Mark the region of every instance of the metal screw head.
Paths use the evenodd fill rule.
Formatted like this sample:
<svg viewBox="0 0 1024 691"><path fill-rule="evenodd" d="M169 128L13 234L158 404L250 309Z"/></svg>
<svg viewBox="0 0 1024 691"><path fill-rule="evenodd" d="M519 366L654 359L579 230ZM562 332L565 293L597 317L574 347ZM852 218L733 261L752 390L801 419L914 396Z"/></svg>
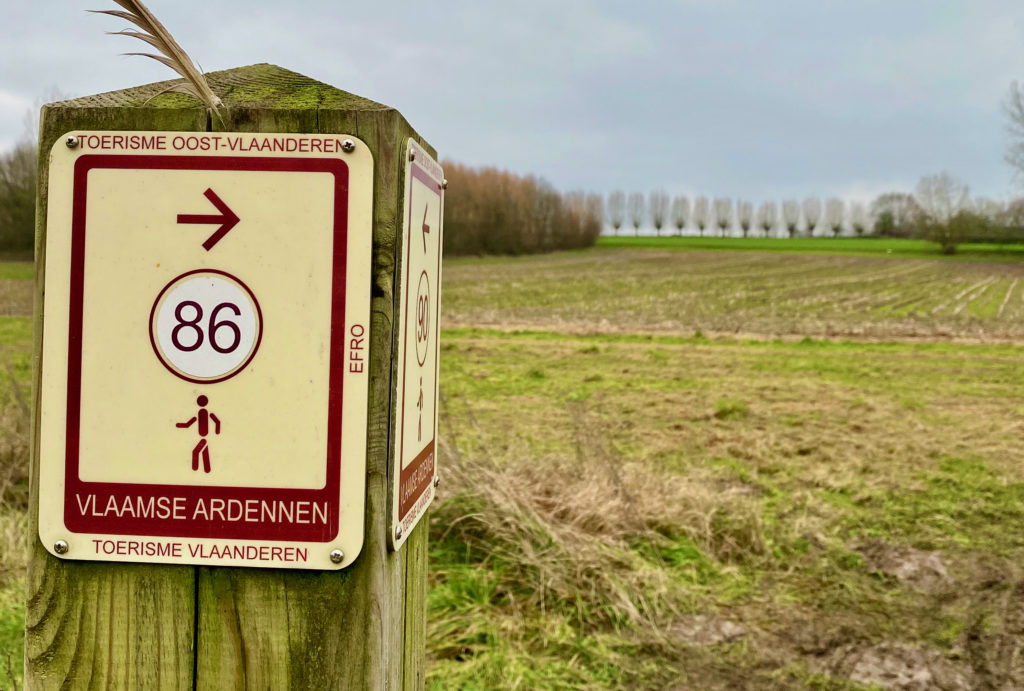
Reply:
<svg viewBox="0 0 1024 691"><path fill-rule="evenodd" d="M403 532L401 525L400 525L396 527L395 534L395 539L401 539Z"/></svg>
<svg viewBox="0 0 1024 691"><path fill-rule="evenodd" d="M447 189L448 183L447 179L443 179L442 184L442 189Z"/></svg>
<svg viewBox="0 0 1024 691"><path fill-rule="evenodd" d="M409 161L415 161L415 151L410 150L409 155Z"/></svg>
<svg viewBox="0 0 1024 691"><path fill-rule="evenodd" d="M78 146L79 142L78 136L71 135L66 138L65 143L68 148L74 148Z"/></svg>
<svg viewBox="0 0 1024 691"><path fill-rule="evenodd" d="M438 487L441 481L439 475L434 476L433 485L436 489Z"/></svg>
<svg viewBox="0 0 1024 691"><path fill-rule="evenodd" d="M349 139L342 140L341 146L342 150L346 153L352 153L355 149L355 144L353 140Z"/></svg>
<svg viewBox="0 0 1024 691"><path fill-rule="evenodd" d="M54 550L56 553L61 555L66 554L69 550L69 544L63 540L59 540L54 543Z"/></svg>
<svg viewBox="0 0 1024 691"><path fill-rule="evenodd" d="M332 563L339 564L343 561L344 557L344 553L339 549L335 549L330 552L330 559Z"/></svg>

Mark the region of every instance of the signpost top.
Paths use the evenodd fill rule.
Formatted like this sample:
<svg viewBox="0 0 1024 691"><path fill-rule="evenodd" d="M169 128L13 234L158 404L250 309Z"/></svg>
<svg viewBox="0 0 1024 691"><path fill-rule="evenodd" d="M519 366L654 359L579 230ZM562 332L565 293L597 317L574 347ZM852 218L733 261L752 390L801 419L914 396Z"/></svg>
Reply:
<svg viewBox="0 0 1024 691"><path fill-rule="evenodd" d="M160 94L173 80L50 104L41 111L36 254L40 276L56 267L47 251L50 152L74 132L167 132L218 135L345 135L365 143L372 158L372 254L367 267L372 283L370 318L364 370L369 385L365 485L364 543L360 559L340 571L307 571L70 562L50 555L40 539L33 539L28 578L30 631L26 639L26 676L39 684L89 679L97 686L160 688L229 688L240 684L264 688L362 688L422 686L424 677L427 539L425 525L413 530L401 550L388 550L391 457L394 329L397 319L404 169L409 138L435 159L437 154L397 110L270 64L259 64L212 73L205 76L226 107L213 117L198 101L176 93ZM196 253L235 250L247 222L259 217L228 191L228 182L211 181L188 197L196 203L168 210L176 232L196 234ZM200 418L207 409L207 442L227 444L240 419L220 404L228 398L198 391L176 408L165 431L198 445ZM265 327L252 366L262 367L270 352L271 326L279 333L281 313L273 320L260 281L218 264L240 282L219 274L206 276L220 288L234 290L240 312L248 302L258 303ZM161 378L199 387L171 372L191 372L193 365L164 350L166 366L151 346L147 353ZM35 418L29 531L39 532L39 418ZM233 343L233 328L220 325L224 317L242 317L223 307L211 326L209 309L198 322L207 334L216 328L221 348ZM35 304L39 322L55 307L53 297L37 279ZM160 305L192 286L190 273L165 291L155 312L158 346ZM210 446L211 477L227 469L227 446ZM196 471L191 471L191 455L175 458L195 477L206 479L206 457L200 449ZM231 387L244 383L244 372L212 386ZM230 228L231 214L221 209L214 196L242 221ZM215 377L231 375L235 366L228 362ZM40 357L43 340L37 327L35 355ZM145 308L151 311L158 297L152 294ZM200 216L210 217L210 224L192 223ZM139 185L156 177L139 175ZM192 321L194 307L181 313Z"/></svg>
<svg viewBox="0 0 1024 691"><path fill-rule="evenodd" d="M238 108L253 108L279 110L300 110L384 111L392 110L389 106L358 96L303 75L271 64L260 63L206 74L207 80L229 111ZM204 111L204 107L192 97L174 92L163 93L169 87L184 80L176 79L62 101L48 106L60 108L145 108Z"/></svg>

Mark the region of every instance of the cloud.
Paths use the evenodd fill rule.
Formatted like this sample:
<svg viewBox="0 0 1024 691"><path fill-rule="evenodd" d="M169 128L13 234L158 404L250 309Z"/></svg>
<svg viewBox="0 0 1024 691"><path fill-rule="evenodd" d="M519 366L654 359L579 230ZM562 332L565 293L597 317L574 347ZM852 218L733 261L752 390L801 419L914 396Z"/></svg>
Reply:
<svg viewBox="0 0 1024 691"><path fill-rule="evenodd" d="M257 0L223 0L202 5L165 3L158 13L182 45L208 70L269 61L397 108L444 157L542 175L560 188L697 190L751 199L848 193L858 196L912 182L922 175L946 168L986 195L999 195L1010 182L1001 157L1006 143L1000 106L1011 78L1024 79L1024 7L1016 0L980 0L970 3L923 3L919 0L788 0L784 3L737 2L733 0L556 0L525 0L505 4L455 0L439 5L406 0L345 6L319 0L296 6ZM0 101L0 142L15 140L22 131L21 117L42 85L55 85L70 94L96 93L171 77L163 67L146 59L118 57L132 42L102 32L122 28L116 19L83 14L81 0L50 0L14 6L12 21L0 27L0 85L17 99L12 116Z"/></svg>

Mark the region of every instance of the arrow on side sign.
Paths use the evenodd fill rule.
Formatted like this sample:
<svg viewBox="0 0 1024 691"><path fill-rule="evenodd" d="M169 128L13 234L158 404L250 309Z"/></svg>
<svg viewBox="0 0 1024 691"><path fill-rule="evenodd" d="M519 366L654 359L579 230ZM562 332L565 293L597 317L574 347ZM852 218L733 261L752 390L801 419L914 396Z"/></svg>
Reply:
<svg viewBox="0 0 1024 691"><path fill-rule="evenodd" d="M426 204L424 210L424 217L422 225L422 230L423 236L422 236L424 248L425 253L427 249L427 236L430 232L430 225L426 222L429 205L430 204Z"/></svg>
<svg viewBox="0 0 1024 691"><path fill-rule="evenodd" d="M220 213L216 214L177 214L177 224L220 224L220 228L202 243L205 250L210 250L231 230L236 226L240 219L219 197L212 189L207 188L204 194Z"/></svg>

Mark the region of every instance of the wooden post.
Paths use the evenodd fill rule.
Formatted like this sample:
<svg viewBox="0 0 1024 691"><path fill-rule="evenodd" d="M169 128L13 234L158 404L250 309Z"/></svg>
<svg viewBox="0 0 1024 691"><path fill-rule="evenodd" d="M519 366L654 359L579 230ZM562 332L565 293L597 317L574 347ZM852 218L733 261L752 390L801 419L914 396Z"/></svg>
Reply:
<svg viewBox="0 0 1024 691"><path fill-rule="evenodd" d="M159 130L353 134L368 145L374 158L372 285L369 369L370 379L364 547L355 563L341 572L150 565L61 560L50 555L38 540L39 415L38 395L34 418L30 524L32 548L29 565L25 665L28 688L277 689L417 689L424 685L427 534L425 525L417 528L398 552L390 552L386 535L392 427L391 410L396 261L401 254L403 144L410 136L434 154L398 111L272 65L260 64L207 75L211 85L228 107L221 122L188 97L169 93L152 99L169 84L154 84L44 106L41 119L36 249L36 321L34 390L38 392L44 290L48 152L57 140L71 130Z"/></svg>

